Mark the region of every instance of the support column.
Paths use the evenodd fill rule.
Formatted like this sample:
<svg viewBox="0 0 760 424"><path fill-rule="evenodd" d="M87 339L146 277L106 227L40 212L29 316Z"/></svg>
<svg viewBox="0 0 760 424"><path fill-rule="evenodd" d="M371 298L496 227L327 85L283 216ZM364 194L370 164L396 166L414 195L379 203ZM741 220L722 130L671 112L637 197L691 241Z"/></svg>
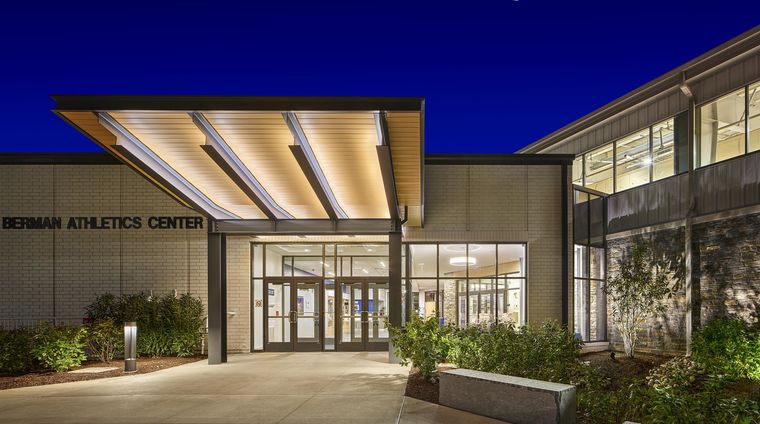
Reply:
<svg viewBox="0 0 760 424"><path fill-rule="evenodd" d="M389 324L395 326L401 326L402 322L402 276L402 258L401 254L402 242L402 232L391 232L389 235L389 301L388 316ZM389 340L389 363L397 363L400 361L395 357L393 344Z"/></svg>
<svg viewBox="0 0 760 424"><path fill-rule="evenodd" d="M687 308L685 319L685 325L686 351L687 355L691 354L692 335L694 328L698 327L699 323L699 308L694 307L699 304L699 289L694 290L693 281L692 223L696 210L695 183L694 173L695 165L695 142L694 138L695 130L695 103L693 97L689 95L688 106L687 126L688 148L688 180L687 191L688 207L686 217L684 220L684 247L685 273L684 278Z"/></svg>
<svg viewBox="0 0 760 424"><path fill-rule="evenodd" d="M570 214L570 193L571 187L569 183L570 177L568 171L569 165L561 164L561 180L560 184L561 190L561 218L560 222L561 226L561 286L561 323L563 327L573 329L569 322L569 273L571 272L569 266L569 236Z"/></svg>
<svg viewBox="0 0 760 424"><path fill-rule="evenodd" d="M208 233L208 364L218 364L227 362L227 316L226 311L227 307L226 290L226 233Z"/></svg>

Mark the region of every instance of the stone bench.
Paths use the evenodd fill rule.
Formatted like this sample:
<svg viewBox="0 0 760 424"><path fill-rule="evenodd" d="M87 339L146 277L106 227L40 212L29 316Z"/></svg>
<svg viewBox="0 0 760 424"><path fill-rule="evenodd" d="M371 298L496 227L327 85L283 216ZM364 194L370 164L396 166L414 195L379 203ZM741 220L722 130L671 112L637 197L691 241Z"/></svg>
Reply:
<svg viewBox="0 0 760 424"><path fill-rule="evenodd" d="M516 424L531 423L576 423L576 391L575 386L464 369L455 369L442 372L439 379L439 404Z"/></svg>

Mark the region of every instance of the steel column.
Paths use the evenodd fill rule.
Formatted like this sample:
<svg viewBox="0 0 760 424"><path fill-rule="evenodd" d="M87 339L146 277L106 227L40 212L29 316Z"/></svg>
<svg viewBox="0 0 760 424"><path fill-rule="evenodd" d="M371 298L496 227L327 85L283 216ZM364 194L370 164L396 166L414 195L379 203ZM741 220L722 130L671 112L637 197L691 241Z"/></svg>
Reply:
<svg viewBox="0 0 760 424"><path fill-rule="evenodd" d="M208 364L218 364L227 362L227 319L226 312L227 306L226 297L226 235L222 233L208 233L208 359Z"/></svg>

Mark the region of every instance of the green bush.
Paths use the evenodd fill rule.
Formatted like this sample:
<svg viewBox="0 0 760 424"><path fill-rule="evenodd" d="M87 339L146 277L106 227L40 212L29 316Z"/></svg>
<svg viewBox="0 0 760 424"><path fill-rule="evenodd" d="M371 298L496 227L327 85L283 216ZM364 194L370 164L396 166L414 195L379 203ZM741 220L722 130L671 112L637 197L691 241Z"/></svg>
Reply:
<svg viewBox="0 0 760 424"><path fill-rule="evenodd" d="M36 365L33 357L30 353L32 349L34 338L34 334L31 328L18 328L20 329L8 330L0 329L0 373L9 374L19 374L27 372L33 369Z"/></svg>
<svg viewBox="0 0 760 424"><path fill-rule="evenodd" d="M555 382L570 382L576 376L580 351L580 342L568 331L555 322L550 321L538 326L524 326L519 329L510 323L501 324L484 327L469 327L455 331L451 342L450 361L460 367L482 371Z"/></svg>
<svg viewBox="0 0 760 424"><path fill-rule="evenodd" d="M641 417L645 422L690 423L696 422L735 423L753 423L760 421L760 412L757 401L752 396L737 389L736 383L733 379L708 373L702 365L686 357L677 357L652 370L647 378L648 390L641 409Z"/></svg>
<svg viewBox="0 0 760 424"><path fill-rule="evenodd" d="M130 321L136 322L138 327L137 352L139 356L188 356L193 354L199 349L201 342L201 331L205 324L204 308L201 300L189 294L183 294L178 297L171 295L160 297L153 297L143 293L116 297L110 294L99 295L94 302L86 308L88 317L94 320L111 319L118 324Z"/></svg>
<svg viewBox="0 0 760 424"><path fill-rule="evenodd" d="M112 318L100 318L91 325L88 331L87 342L90 351L98 357L101 362L108 362L113 360L115 352L123 350L123 330L116 324Z"/></svg>
<svg viewBox="0 0 760 424"><path fill-rule="evenodd" d="M83 327L55 326L51 324L44 322L35 327L33 346L31 352L43 368L55 370L57 372L62 372L80 365L87 358L84 350L87 333L87 329Z"/></svg>
<svg viewBox="0 0 760 424"><path fill-rule="evenodd" d="M707 324L699 331L695 333L692 346L692 357L712 373L726 375L733 378L749 378L755 380L760 380L760 334L755 330L748 327L744 322L737 319L715 319Z"/></svg>
<svg viewBox="0 0 760 424"><path fill-rule="evenodd" d="M403 327L390 326L390 334L396 355L404 366L410 364L419 369L421 375L429 379L435 371L438 364L446 359L449 348L449 336L451 332L450 327L440 327L437 317L432 317L426 320L421 318L413 314L411 320Z"/></svg>

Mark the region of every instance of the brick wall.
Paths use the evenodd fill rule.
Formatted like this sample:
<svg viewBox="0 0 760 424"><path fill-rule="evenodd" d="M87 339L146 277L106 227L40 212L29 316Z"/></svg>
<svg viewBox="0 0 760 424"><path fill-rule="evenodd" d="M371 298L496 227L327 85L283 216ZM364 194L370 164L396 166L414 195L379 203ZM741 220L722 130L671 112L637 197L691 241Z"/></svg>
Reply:
<svg viewBox="0 0 760 424"><path fill-rule="evenodd" d="M51 320L74 323L81 322L84 313L83 308L101 293L133 293L142 291L165 295L173 290L192 293L207 301L207 241L205 225L203 229L149 229L146 221L149 216L201 216L181 205L128 168L121 165L2 165L0 169L0 181L4 182L0 195L0 216L59 216L63 218L63 228L59 230L0 230L0 325L12 326L32 323L38 320ZM101 217L140 216L143 220L142 229L66 229L66 220L71 216Z"/></svg>
<svg viewBox="0 0 760 424"><path fill-rule="evenodd" d="M527 314L528 321L539 323L548 319L561 320L562 299L561 274L561 166L541 165L427 165L425 169L425 228L406 228L403 241L522 242L528 243L528 269ZM569 299L573 298L572 279L568 278ZM572 260L569 260L567 273L572 276ZM571 237L566 250L572 255ZM568 313L569 324L572 328L572 314Z"/></svg>
<svg viewBox="0 0 760 424"><path fill-rule="evenodd" d="M230 313L227 318L228 338L227 346L230 353L239 352L250 352L250 289L251 285L250 264L250 239L246 237L227 236L227 309Z"/></svg>

